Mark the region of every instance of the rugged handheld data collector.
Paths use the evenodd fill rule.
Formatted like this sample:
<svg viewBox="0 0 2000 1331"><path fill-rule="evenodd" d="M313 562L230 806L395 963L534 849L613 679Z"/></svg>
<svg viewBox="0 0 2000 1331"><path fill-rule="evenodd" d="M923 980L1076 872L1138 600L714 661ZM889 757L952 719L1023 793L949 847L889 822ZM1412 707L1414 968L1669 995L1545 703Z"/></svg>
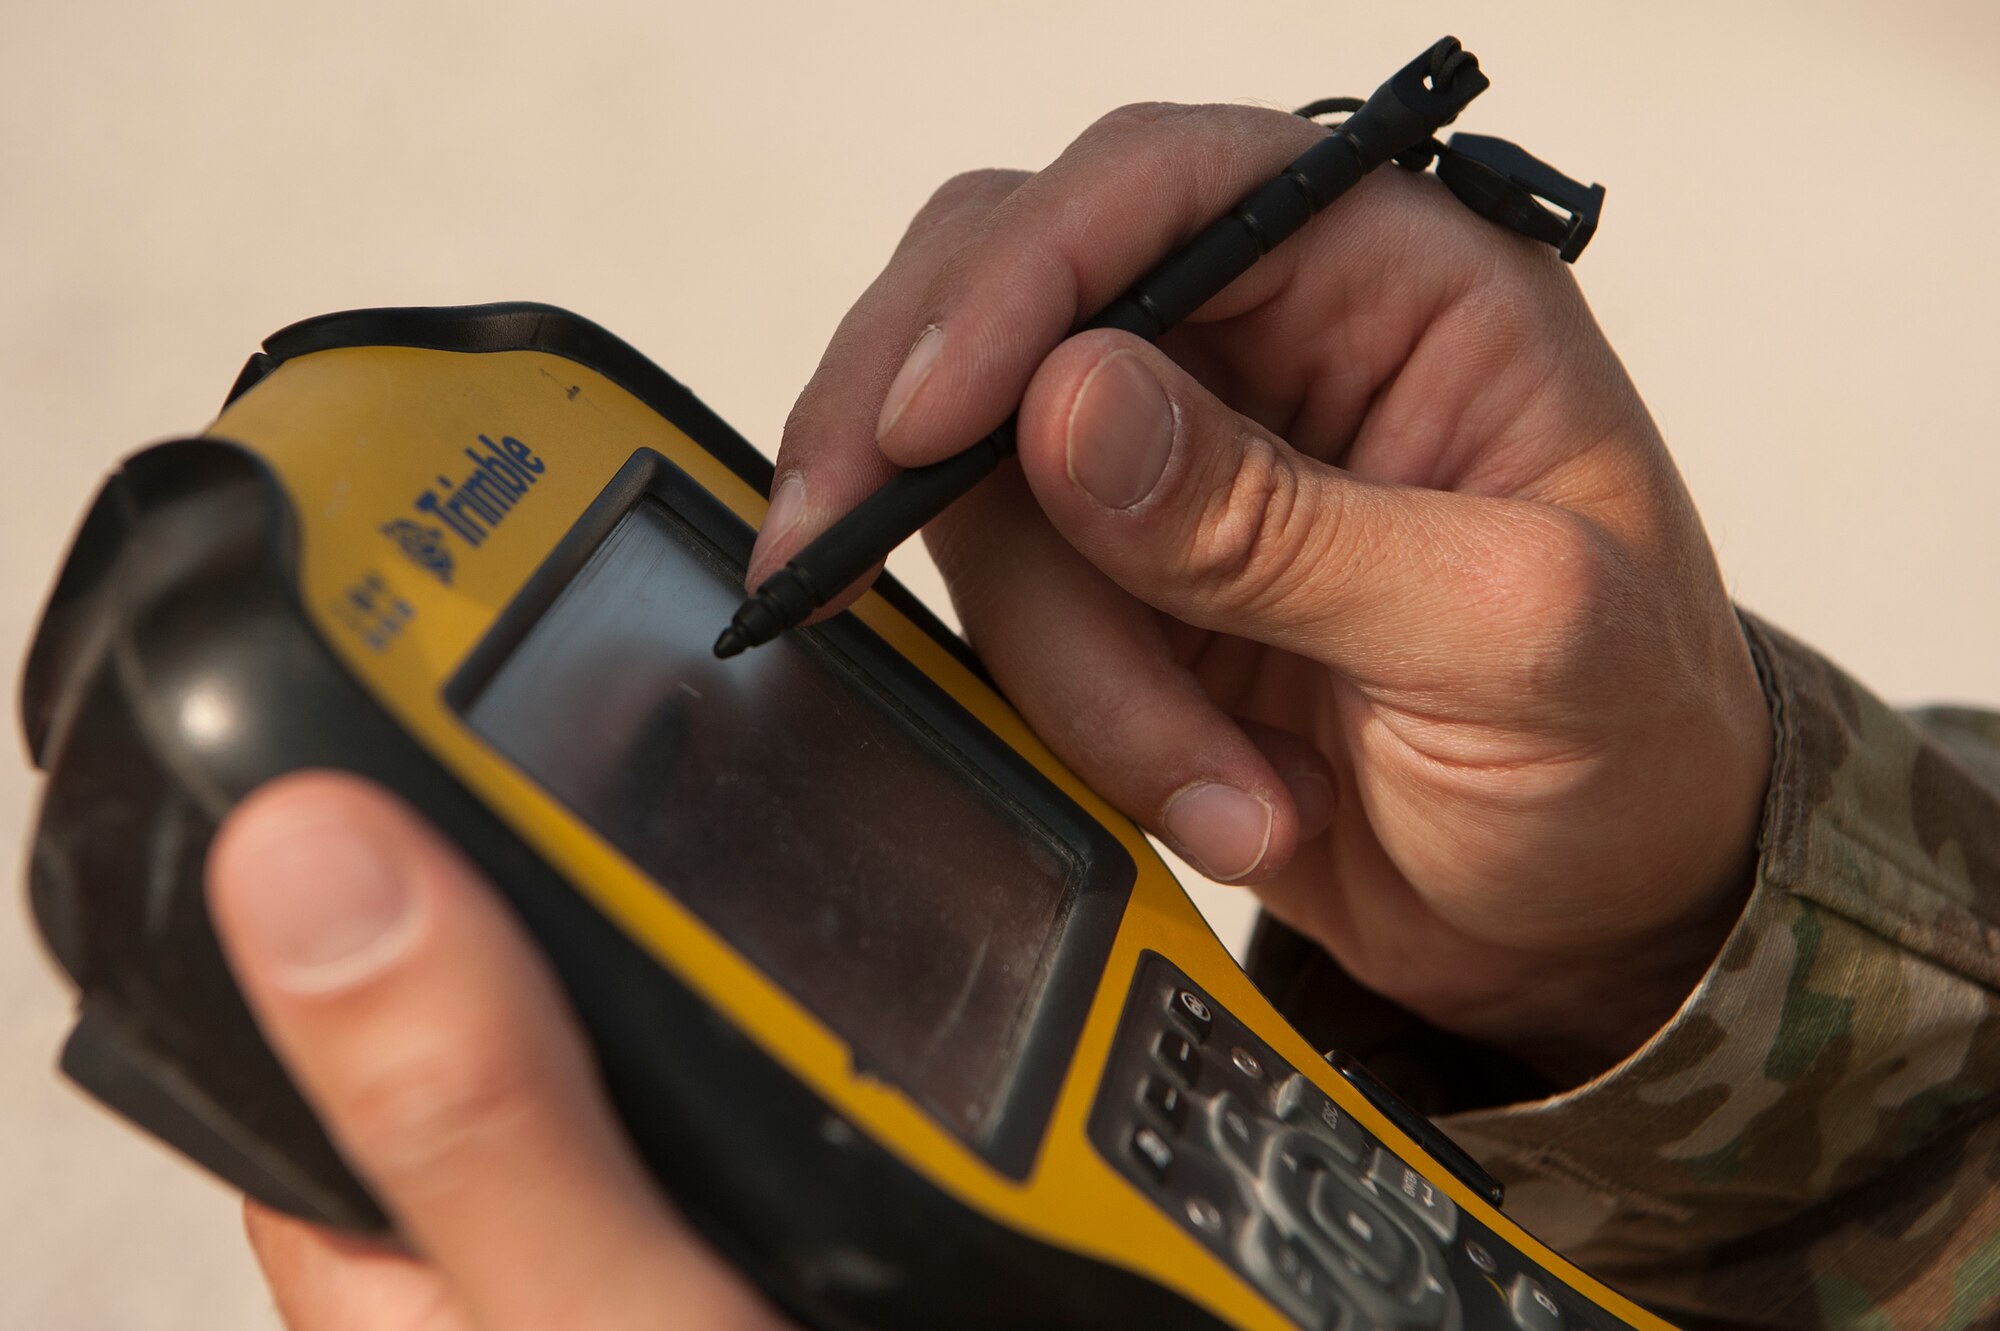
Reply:
<svg viewBox="0 0 2000 1331"><path fill-rule="evenodd" d="M1531 1239L1497 1209L1498 1188L1357 1068L1323 1061L1250 984L1136 828L1065 770L988 683L961 643L886 577L846 614L729 662L709 650L734 605L771 476L769 464L674 380L598 326L551 307L518 305L335 314L286 328L252 358L208 434L140 452L107 482L84 521L45 613L23 681L27 741L47 777L30 874L35 918L82 997L62 1066L102 1101L271 1206L349 1228L385 1225L259 1036L212 937L199 882L207 842L229 808L265 780L306 766L348 769L394 790L464 848L545 948L587 1030L623 1123L674 1202L790 1315L814 1328L1312 1328L1330 1331L1665 1327Z"/></svg>

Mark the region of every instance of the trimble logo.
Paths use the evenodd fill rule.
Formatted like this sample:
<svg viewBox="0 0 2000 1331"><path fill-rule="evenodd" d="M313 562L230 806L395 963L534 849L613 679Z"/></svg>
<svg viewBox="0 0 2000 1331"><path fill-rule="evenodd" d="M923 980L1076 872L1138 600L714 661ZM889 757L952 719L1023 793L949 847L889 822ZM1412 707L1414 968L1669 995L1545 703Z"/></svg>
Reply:
<svg viewBox="0 0 2000 1331"><path fill-rule="evenodd" d="M455 484L442 474L437 480L442 492L427 489L415 502L416 509L445 523L448 528L476 549L546 471L546 464L519 440L505 435L497 446L488 436L479 435L483 450L465 448L464 453L474 464L472 471Z"/></svg>
<svg viewBox="0 0 2000 1331"><path fill-rule="evenodd" d="M381 528L416 562L449 584L454 561L443 539L446 529L472 548L478 548L537 483L547 466L524 442L505 434L497 444L484 434L477 437L482 448L462 450L473 466L456 482L440 474L436 489L427 489L412 502L419 513L443 524L443 530L398 518Z"/></svg>

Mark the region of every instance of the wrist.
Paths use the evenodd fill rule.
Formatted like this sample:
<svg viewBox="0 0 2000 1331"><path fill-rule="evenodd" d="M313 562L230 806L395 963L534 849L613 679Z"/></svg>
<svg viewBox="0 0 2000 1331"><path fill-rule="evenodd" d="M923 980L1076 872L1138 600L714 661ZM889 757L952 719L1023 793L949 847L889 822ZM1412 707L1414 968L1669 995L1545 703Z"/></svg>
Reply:
<svg viewBox="0 0 2000 1331"><path fill-rule="evenodd" d="M1700 768L1705 777L1694 782L1682 807L1696 812L1680 842L1692 850L1683 866L1668 877L1687 893L1685 907L1668 920L1622 942L1611 955L1574 963L1562 988L1571 1018L1552 1021L1545 1034L1509 1044L1509 1051L1563 1088L1582 1084L1630 1057L1666 1025L1696 991L1741 919L1754 888L1777 743L1777 720L1767 684L1768 672L1732 611L1716 678L1727 681L1704 727L1715 739L1712 758Z"/></svg>
<svg viewBox="0 0 2000 1331"><path fill-rule="evenodd" d="M1584 1084L1632 1056L1667 1025L1692 996L1715 963L1749 901L1755 877L1747 870L1734 891L1715 899L1701 917L1684 921L1613 957L1574 960L1553 968L1563 977L1550 985L1546 1015L1523 1014L1517 1029L1529 1034L1500 1042L1503 1049L1563 1090Z"/></svg>

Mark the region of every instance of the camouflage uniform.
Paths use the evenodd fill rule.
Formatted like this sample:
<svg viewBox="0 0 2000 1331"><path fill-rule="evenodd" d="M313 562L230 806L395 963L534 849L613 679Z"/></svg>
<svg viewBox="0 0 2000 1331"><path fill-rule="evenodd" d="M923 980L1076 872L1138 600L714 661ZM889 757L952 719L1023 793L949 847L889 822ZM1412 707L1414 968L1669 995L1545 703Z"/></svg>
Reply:
<svg viewBox="0 0 2000 1331"><path fill-rule="evenodd" d="M1252 970L1309 1037L1353 1049L1429 1111L1508 1186L1508 1213L1585 1267L1686 1328L1838 1328L1855 1331L1953 1331L2000 1326L2000 715L1958 709L1894 712L1800 643L1744 617L1779 736L1753 893L1723 951L1677 1015L1632 1057L1585 1085L1555 1094L1518 1066L1431 1030L1354 986L1323 953L1266 921L1253 945Z"/></svg>

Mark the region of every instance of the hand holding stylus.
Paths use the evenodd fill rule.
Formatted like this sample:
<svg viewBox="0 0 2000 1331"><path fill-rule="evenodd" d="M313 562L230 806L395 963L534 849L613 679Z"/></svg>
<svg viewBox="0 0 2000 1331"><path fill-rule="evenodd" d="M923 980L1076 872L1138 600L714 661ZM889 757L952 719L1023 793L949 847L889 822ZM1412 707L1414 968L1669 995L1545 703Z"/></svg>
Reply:
<svg viewBox="0 0 2000 1331"><path fill-rule="evenodd" d="M746 581L752 587L893 472L950 456L1019 408L1019 467L1001 470L926 529L970 639L1010 699L1084 779L1214 877L1255 884L1271 910L1329 948L1354 976L1443 1027L1513 1050L1564 1082L1609 1066L1665 1022L1712 959L1746 896L1772 724L1704 532L1647 411L1554 254L1473 217L1429 177L1377 172L1154 348L1123 332L1067 333L1187 232L1324 132L1288 115L1246 108L1149 106L1114 112L1040 174L977 172L941 188L839 331L787 424L771 510Z"/></svg>
<svg viewBox="0 0 2000 1331"><path fill-rule="evenodd" d="M1345 119L1197 229L1114 299L1081 306L1068 326L1081 330L1118 330L1149 340L1163 337L1368 175L1393 160L1452 162L1454 189L1465 189L1469 206L1547 240L1556 224L1564 257L1573 259L1589 239L1602 189L1565 224L1539 205L1524 184L1439 144L1435 136L1490 84L1473 55L1447 36L1399 70L1366 100L1331 98L1299 114L1346 106ZM714 653L727 659L806 621L1016 452L1016 422L1011 415L975 442L944 458L898 471L776 570L765 572L715 642ZM1511 145L1497 140L1508 172L1525 169L1534 180L1579 188Z"/></svg>

